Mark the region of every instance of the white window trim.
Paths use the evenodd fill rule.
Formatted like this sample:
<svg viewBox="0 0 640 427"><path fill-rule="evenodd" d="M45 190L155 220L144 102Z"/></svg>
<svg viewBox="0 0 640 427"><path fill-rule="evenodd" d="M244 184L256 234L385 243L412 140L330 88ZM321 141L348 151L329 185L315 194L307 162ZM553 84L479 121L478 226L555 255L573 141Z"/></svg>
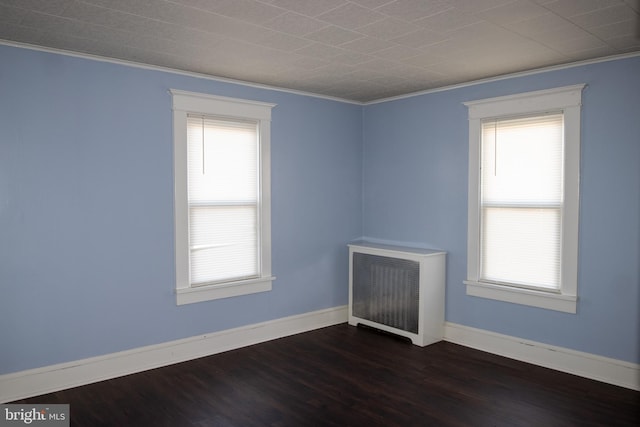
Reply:
<svg viewBox="0 0 640 427"><path fill-rule="evenodd" d="M176 300L179 305L268 291L272 289L272 281L276 278L271 275L270 164L270 136L271 110L275 104L189 92L171 89L173 105L174 171L174 234L175 238ZM189 278L189 257L187 171L187 113L211 115L222 117L258 120L260 143L260 231L260 278L201 286L191 286Z"/></svg>
<svg viewBox="0 0 640 427"><path fill-rule="evenodd" d="M580 148L580 122L581 96L584 84L480 100L465 102L469 113L469 166L467 270L466 291L469 295L570 313L576 313L577 307L578 236L579 204ZM562 222L561 287L559 293L541 291L480 282L480 157L481 122L485 119L540 113L562 109L564 113L565 128L564 203Z"/></svg>

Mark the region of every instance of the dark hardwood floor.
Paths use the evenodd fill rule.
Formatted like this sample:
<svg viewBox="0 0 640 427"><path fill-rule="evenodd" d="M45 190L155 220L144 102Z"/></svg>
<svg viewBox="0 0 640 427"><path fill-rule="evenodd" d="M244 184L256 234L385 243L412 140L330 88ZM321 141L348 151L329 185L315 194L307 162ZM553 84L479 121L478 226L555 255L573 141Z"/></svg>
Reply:
<svg viewBox="0 0 640 427"><path fill-rule="evenodd" d="M512 360L445 342L421 348L395 338L344 324L314 331L196 360L19 401L25 403L70 403L72 426L212 426L239 427L262 426L555 426L640 426L640 392L629 390Z"/></svg>

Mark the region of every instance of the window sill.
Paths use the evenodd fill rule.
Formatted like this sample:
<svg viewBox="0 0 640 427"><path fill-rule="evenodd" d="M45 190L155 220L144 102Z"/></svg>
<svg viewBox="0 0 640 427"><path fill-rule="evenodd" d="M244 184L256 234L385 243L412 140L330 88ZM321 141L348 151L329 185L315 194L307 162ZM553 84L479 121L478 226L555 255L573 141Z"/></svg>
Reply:
<svg viewBox="0 0 640 427"><path fill-rule="evenodd" d="M211 285L195 287L181 288L176 289L176 297L177 305L182 305L206 301L232 297L256 293L271 291L272 287L272 282L276 277L269 276L255 279L233 282Z"/></svg>
<svg viewBox="0 0 640 427"><path fill-rule="evenodd" d="M575 314L577 309L577 296L558 294L526 289L510 287L473 281L464 281L467 295L491 299L524 305L569 313Z"/></svg>

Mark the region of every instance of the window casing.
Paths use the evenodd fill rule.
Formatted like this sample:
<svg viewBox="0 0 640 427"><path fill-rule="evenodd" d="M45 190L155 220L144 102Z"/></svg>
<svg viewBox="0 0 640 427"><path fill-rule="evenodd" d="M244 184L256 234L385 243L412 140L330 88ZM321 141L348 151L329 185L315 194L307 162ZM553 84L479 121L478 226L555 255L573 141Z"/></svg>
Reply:
<svg viewBox="0 0 640 427"><path fill-rule="evenodd" d="M174 204L176 291L178 305L272 290L270 214L270 124L272 104L181 91L171 90L173 102L174 154Z"/></svg>
<svg viewBox="0 0 640 427"><path fill-rule="evenodd" d="M567 87L475 101L465 103L469 110L469 171L468 254L466 287L468 295L481 297L572 313L576 312L577 294L580 137L580 110L583 85Z"/></svg>

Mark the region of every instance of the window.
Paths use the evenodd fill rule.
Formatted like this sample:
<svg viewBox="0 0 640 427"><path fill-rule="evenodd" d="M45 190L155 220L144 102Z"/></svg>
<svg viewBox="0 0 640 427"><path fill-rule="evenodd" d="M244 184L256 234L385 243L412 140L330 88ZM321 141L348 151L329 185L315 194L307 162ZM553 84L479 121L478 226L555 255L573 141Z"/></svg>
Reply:
<svg viewBox="0 0 640 427"><path fill-rule="evenodd" d="M583 85L561 88L464 103L469 108L469 192L467 294L487 298L572 313L576 313L577 293L578 216L580 145L580 108Z"/></svg>
<svg viewBox="0 0 640 427"><path fill-rule="evenodd" d="M271 290L270 221L270 120L272 104L171 90L173 99L175 255L177 305Z"/></svg>

